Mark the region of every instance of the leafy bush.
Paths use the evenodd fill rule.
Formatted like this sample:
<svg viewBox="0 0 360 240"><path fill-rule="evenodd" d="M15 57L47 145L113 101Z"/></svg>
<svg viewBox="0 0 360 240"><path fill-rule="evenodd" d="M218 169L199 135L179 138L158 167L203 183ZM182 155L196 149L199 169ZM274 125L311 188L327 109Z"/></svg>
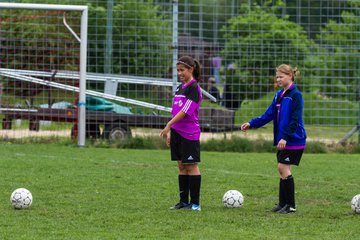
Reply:
<svg viewBox="0 0 360 240"><path fill-rule="evenodd" d="M327 153L328 151L327 146L325 144L318 142L307 142L305 150L305 153Z"/></svg>
<svg viewBox="0 0 360 240"><path fill-rule="evenodd" d="M172 65L171 64L167 55L168 49L166 45L158 43L167 39L170 43L171 37L170 26L168 21L164 21L165 16L160 12L157 5L153 5L151 1L139 1L135 5L134 2L120 1L114 3L113 10L113 19L112 38L113 44L111 54L111 72L118 74L125 74L147 76L161 76L163 73L163 67ZM106 42L106 30L107 8L106 4L102 5L90 4L89 11L89 71L100 73L104 72L106 48L104 42ZM149 66L158 66L154 67L149 68Z"/></svg>
<svg viewBox="0 0 360 240"><path fill-rule="evenodd" d="M314 54L320 56L316 69L319 69L320 65L323 70L313 75L321 76L319 84L320 91L327 96L336 97L346 96L347 99L356 100L356 96L358 95L358 89L354 88L354 84L357 84L359 77L358 42L359 36L358 26L360 23L359 17L354 13L345 10L341 15L341 21L337 22L338 21L331 20L324 26L316 37L316 39L326 52L317 52ZM354 89L357 94L347 94L350 92L354 92Z"/></svg>

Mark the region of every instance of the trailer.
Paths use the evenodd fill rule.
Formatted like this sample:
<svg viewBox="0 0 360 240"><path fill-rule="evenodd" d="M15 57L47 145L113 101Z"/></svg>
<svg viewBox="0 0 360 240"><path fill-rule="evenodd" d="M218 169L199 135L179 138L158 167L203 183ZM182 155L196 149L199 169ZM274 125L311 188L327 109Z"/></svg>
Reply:
<svg viewBox="0 0 360 240"><path fill-rule="evenodd" d="M103 138L111 140L117 140L131 137L131 128L135 127L160 129L164 128L167 123L171 118L168 116L134 114L124 114L112 112L86 110L86 137L95 139L98 138ZM1 107L4 118L2 120L2 129L7 130L12 129L12 121L19 119L29 121L29 131L40 131L40 121L63 122L72 123L71 137L77 137L77 108L60 109L46 108L31 108ZM211 108L201 108L199 114L201 130L205 132L222 132L239 130L239 126L234 126L235 112L230 110ZM102 125L103 131L100 130Z"/></svg>
<svg viewBox="0 0 360 240"><path fill-rule="evenodd" d="M93 138L120 139L131 136L131 127L157 128L162 129L170 119L170 116L159 115L125 114L103 111L98 111L86 110L86 117L85 121L86 137ZM29 105L28 108L20 108L4 106L0 109L4 116L2 123L3 129L11 129L13 120L18 119L29 120L29 130L34 131L39 131L40 121L65 122L73 123L72 132L73 137L77 136L78 132L78 107L63 109L44 108L34 107ZM53 81L56 79L79 79L78 72L59 71L47 72L41 71L19 70L0 68L0 76L22 81L24 81L73 92L79 92L80 88ZM234 126L235 112L227 109L207 108L201 108L199 114L200 124L202 131L209 132L220 132L238 130L239 126ZM98 81L126 83L147 85L172 86L173 84L171 79L160 79L118 75L87 73L86 78L91 81ZM91 90L85 90L86 95L135 105L159 111L167 112L171 112L171 108L154 104L117 96L107 93L103 93ZM202 89L203 95L216 102L215 98ZM103 132L100 131L100 126L103 126Z"/></svg>

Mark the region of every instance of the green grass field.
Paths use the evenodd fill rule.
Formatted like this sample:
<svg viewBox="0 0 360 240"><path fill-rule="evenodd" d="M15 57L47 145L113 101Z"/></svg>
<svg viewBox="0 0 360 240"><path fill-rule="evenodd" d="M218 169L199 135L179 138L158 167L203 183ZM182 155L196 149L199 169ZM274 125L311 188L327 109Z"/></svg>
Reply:
<svg viewBox="0 0 360 240"><path fill-rule="evenodd" d="M172 211L167 209L178 201L177 184L177 168L175 163L169 160L169 151L151 150L132 150L89 148L82 149L72 146L59 145L23 144L0 144L1 153L0 212L1 239L190 239L358 239L360 215L353 214L350 207L350 202L353 196L360 193L359 174L360 164L359 155L324 154L312 155L308 154L304 155L301 165L293 170L296 185L297 201L297 214L283 215L266 212L269 208L273 207L277 200L278 179L274 154L262 153L248 153L244 154L203 152L200 168L203 176L201 197L202 205L202 212ZM28 188L33 193L34 201L30 209L24 210L13 210L9 201L11 192L18 187ZM221 202L222 196L228 189L237 189L243 193L245 200L243 208L237 209L225 209Z"/></svg>

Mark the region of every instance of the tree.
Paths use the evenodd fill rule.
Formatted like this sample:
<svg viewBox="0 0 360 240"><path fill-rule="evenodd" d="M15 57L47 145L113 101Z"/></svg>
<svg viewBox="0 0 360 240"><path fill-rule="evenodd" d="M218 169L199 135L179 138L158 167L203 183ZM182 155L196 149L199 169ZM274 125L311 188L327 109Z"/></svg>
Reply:
<svg viewBox="0 0 360 240"><path fill-rule="evenodd" d="M127 74L149 76L161 76L163 68L170 65L169 48L171 44L171 22L165 20L170 18L166 16L160 11L159 6L153 5L152 1L148 1L138 0L137 3L126 1L117 1L113 8L113 32L112 39L113 43L112 60L112 72L119 74ZM88 38L89 44L89 56L88 61L89 71L100 73L104 72L104 60L106 33L106 6L96 6L90 5L89 9L89 34Z"/></svg>
<svg viewBox="0 0 360 240"><path fill-rule="evenodd" d="M288 20L286 16L282 18L277 16L276 13L281 5L269 8L254 5L250 10L247 5L243 5L239 16L230 19L227 26L222 29L223 36L226 40L222 55L224 59L227 59L236 66L235 71L232 72L232 76L226 78L226 82L232 86L232 91L239 93L237 96L239 100L250 99L255 99L260 97L273 89L275 69L279 64L286 63L293 65L301 65L309 53L313 43L307 39L307 35L303 28L295 23Z"/></svg>
<svg viewBox="0 0 360 240"><path fill-rule="evenodd" d="M358 85L359 77L359 70L360 66L359 61L359 46L358 42L360 38L359 28L360 22L359 17L352 13L344 10L341 15L341 22L336 22L331 20L324 26L316 37L319 44L325 50L322 54L318 54L326 70L322 73L322 77L320 79L320 89L321 93L328 96L337 97L344 96L344 93L354 92L354 86ZM352 94L353 100L355 100L355 96Z"/></svg>

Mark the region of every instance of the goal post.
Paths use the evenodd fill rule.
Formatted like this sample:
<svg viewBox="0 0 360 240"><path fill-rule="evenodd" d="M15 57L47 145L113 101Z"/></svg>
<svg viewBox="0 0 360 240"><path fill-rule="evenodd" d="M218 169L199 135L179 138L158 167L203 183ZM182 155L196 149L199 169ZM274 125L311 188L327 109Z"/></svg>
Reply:
<svg viewBox="0 0 360 240"><path fill-rule="evenodd" d="M64 15L64 26L69 30L69 34L72 34L74 38L78 40L80 44L79 69L79 84L78 107L77 105L78 113L78 147L85 147L86 115L86 79L87 57L87 40L88 18L88 6L72 5L43 4L7 3L0 3L0 10L6 9L10 9L35 10L58 11L70 12L75 11L81 13L80 30L80 37L76 36L76 34L67 23Z"/></svg>

